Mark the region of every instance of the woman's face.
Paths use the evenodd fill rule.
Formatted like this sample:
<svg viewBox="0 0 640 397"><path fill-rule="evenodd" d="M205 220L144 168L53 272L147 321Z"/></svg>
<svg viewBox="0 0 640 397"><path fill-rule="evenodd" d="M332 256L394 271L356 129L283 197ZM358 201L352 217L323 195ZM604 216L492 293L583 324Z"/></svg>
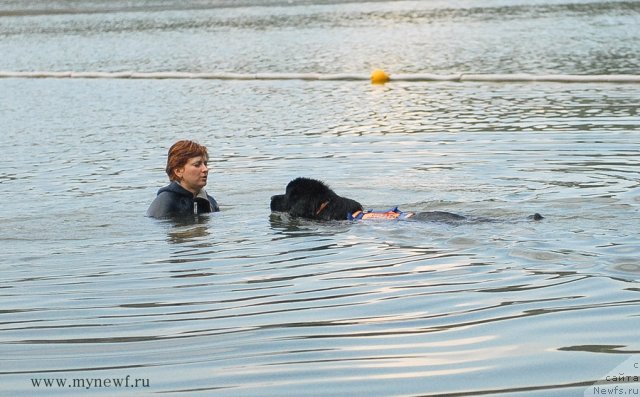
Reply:
<svg viewBox="0 0 640 397"><path fill-rule="evenodd" d="M184 167L176 169L175 173L181 186L197 195L200 190L207 184L208 170L207 163L208 165L208 158L201 156L193 157L188 160Z"/></svg>

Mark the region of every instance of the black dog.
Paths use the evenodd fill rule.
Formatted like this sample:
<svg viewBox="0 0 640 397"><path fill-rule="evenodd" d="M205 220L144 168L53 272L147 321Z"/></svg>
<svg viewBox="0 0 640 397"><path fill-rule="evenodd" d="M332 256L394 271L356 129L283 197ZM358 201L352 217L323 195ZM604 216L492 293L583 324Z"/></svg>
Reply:
<svg viewBox="0 0 640 397"><path fill-rule="evenodd" d="M314 220L344 220L367 219L411 219L427 221L450 222L462 221L468 218L452 213L439 211L421 212L417 213L400 211L396 208L386 211L364 211L362 205L354 200L339 196L324 183L313 179L300 177L291 181L287 186L284 195L275 195L271 197L271 211L288 213L291 217L299 217ZM528 218L538 220L544 218L537 213Z"/></svg>
<svg viewBox="0 0 640 397"><path fill-rule="evenodd" d="M351 199L342 197L338 195L322 182L317 180L299 177L293 180L287 185L284 195L276 195L271 197L271 211L280 212L285 212L294 217L299 217L316 220L346 220L349 214L364 210L361 204Z"/></svg>

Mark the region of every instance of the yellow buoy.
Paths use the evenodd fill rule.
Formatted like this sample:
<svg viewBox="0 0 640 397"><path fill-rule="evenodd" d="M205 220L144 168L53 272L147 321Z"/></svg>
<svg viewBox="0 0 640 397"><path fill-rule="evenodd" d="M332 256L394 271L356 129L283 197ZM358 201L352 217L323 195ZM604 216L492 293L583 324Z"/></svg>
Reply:
<svg viewBox="0 0 640 397"><path fill-rule="evenodd" d="M375 69L371 74L371 83L374 84L383 84L389 81L390 77L389 76L384 70L380 69Z"/></svg>

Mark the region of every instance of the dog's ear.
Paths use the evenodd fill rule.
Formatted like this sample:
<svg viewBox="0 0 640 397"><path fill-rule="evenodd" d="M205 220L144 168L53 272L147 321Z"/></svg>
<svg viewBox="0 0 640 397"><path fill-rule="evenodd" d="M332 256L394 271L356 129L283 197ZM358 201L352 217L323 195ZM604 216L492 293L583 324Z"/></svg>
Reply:
<svg viewBox="0 0 640 397"><path fill-rule="evenodd" d="M296 217L301 217L309 219L318 219L318 210L323 202L327 201L333 196L331 191L321 182L316 180L304 178L299 178L288 187L287 198L290 206L289 215Z"/></svg>
<svg viewBox="0 0 640 397"><path fill-rule="evenodd" d="M291 201L291 206L288 212L291 216L296 217L300 217L310 219L318 219L317 215L318 209L322 202L315 197L304 195L296 198L295 201Z"/></svg>

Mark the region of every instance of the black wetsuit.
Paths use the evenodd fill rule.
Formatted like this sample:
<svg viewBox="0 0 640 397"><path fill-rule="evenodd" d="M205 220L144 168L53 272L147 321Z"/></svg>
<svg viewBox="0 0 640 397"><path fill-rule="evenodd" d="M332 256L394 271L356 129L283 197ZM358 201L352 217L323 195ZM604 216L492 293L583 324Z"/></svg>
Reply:
<svg viewBox="0 0 640 397"><path fill-rule="evenodd" d="M220 211L218 205L215 199L206 193L204 189L194 198L193 193L183 188L178 182L174 181L170 184L160 189L156 197L145 214L150 217L159 218L179 217L197 214Z"/></svg>

